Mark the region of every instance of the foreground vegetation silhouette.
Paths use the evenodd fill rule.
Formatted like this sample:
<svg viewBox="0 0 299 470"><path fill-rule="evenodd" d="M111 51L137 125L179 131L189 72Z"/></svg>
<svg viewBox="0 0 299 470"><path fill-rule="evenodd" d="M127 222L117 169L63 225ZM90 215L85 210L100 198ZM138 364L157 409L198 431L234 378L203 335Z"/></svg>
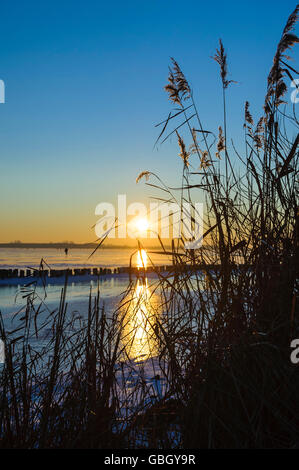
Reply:
<svg viewBox="0 0 299 470"><path fill-rule="evenodd" d="M136 287L132 281L117 310L109 316L100 303L100 294L90 295L88 312L85 319L77 313L68 314L66 301L67 279L62 292L58 312L47 311L46 299L38 299L35 284L24 287L23 294L27 301L26 310L16 316L14 329L7 331L2 320L0 331L6 350L6 362L0 377L1 404L0 409L0 447L21 448L299 448L298 368L290 362L290 341L299 337L297 283L299 218L296 188L298 184L298 122L294 106L283 102L287 89L286 81L294 80L299 73L289 63L286 52L299 40L293 31L298 18L298 5L283 30L269 75L263 113L255 126L248 101L244 111L244 152L238 152L232 144L228 146L227 89L232 83L228 78L226 53L221 40L214 58L220 68L224 113L217 137L203 126L189 83L177 62L172 60L166 91L175 108L160 125L159 142L176 134L183 166L181 187L173 191L154 173L144 170L136 180L146 177L149 185L162 191L161 201L180 202L182 224L184 219L184 201L194 206L194 194L205 203L203 249L185 250L185 237L173 241L171 251L162 244L160 252L173 258L173 269L165 274L156 269L157 280L149 288L149 300L155 293L155 300L146 310L147 330L155 352L144 361L128 356L129 345L136 335L134 321L128 334L128 309L143 308L136 297ZM154 380L146 381L144 365L149 365Z"/></svg>

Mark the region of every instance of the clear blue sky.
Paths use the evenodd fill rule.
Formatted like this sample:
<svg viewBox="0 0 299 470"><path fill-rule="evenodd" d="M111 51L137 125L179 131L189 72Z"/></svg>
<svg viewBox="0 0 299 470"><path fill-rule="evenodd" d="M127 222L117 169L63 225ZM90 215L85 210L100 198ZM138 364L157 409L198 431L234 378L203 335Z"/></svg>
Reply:
<svg viewBox="0 0 299 470"><path fill-rule="evenodd" d="M135 186L135 178L140 171L146 169L158 172L172 184L178 181L181 168L175 140L153 150L158 131L153 126L167 115L171 106L163 89L167 81L169 57L174 56L191 82L205 128L215 131L222 122L221 92L218 67L211 59L221 37L228 54L230 78L240 82L229 89L229 135L241 144L244 100L250 100L253 114L258 118L261 111L268 73L276 47L287 18L296 6L296 2L287 0L283 2L257 1L239 2L225 1L117 1L29 1L1 2L0 77L6 83L6 103L0 105L1 199L1 226L0 241L19 239L23 241L58 241L67 239L81 242L93 240L94 234L90 227L95 221L94 211L96 204L102 201L114 201L118 193L127 193L129 200L145 200L145 185Z"/></svg>

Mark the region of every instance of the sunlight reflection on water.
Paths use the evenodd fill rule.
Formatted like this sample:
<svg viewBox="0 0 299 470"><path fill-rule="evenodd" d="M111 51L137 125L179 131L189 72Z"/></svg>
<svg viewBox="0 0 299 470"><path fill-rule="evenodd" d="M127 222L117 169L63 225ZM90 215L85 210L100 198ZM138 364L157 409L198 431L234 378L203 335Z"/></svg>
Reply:
<svg viewBox="0 0 299 470"><path fill-rule="evenodd" d="M158 326L159 312L157 307L158 303L158 295L152 293L148 283L148 279L145 277L137 279L135 285L133 293L128 294L128 307L124 316L124 321L122 341L125 347L125 353L130 359L143 360L156 356L158 352L157 330Z"/></svg>

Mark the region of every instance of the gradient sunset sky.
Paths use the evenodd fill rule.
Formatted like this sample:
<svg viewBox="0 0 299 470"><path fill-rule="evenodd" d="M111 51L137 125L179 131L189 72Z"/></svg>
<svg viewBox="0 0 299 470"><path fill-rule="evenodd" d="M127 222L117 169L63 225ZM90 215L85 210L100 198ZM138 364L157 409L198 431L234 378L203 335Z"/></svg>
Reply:
<svg viewBox="0 0 299 470"><path fill-rule="evenodd" d="M70 240L77 242L90 242L96 238L92 225L96 222L95 207L100 201L116 202L118 194L127 194L128 202L147 202L152 191L142 183L135 185L135 178L143 170L153 170L171 185L179 184L182 166L175 138L153 150L158 131L154 125L166 117L172 106L162 88L167 82L169 57L175 57L192 85L204 127L215 132L222 123L222 99L218 66L211 58L221 37L228 54L229 78L239 82L228 90L229 138L233 137L238 148L242 151L244 102L249 100L254 118L261 116L266 80L283 27L296 2L287 0L283 2L255 1L241 2L225 1L121 1L107 2L87 0L83 2L49 1L42 2L28 0L1 3L0 52L0 77L6 84L6 103L0 104L1 198L0 218L1 222L0 241L44 242Z"/></svg>

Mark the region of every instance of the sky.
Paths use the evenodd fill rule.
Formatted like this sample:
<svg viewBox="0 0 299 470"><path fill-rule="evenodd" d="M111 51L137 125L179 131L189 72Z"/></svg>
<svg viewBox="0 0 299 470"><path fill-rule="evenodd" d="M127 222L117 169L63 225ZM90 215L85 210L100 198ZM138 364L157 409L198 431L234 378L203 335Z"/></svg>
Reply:
<svg viewBox="0 0 299 470"><path fill-rule="evenodd" d="M175 139L153 148L159 131L154 125L166 118L172 106L163 88L167 81L169 58L174 57L180 64L192 87L204 128L215 132L222 123L222 98L218 66L211 58L221 38L228 55L229 78L238 81L228 89L228 133L242 153L244 104L247 99L256 120L260 117L266 88L266 80L281 33L289 15L295 8L296 2L286 0L282 3L265 1L234 2L230 1L122 1L107 2L86 0L82 2L42 1L9 1L1 4L0 55L0 78L5 82L5 103L0 105L0 142L1 162L0 185L0 242L19 240L26 242L56 242L68 240L80 243L93 241L96 237L93 227L97 219L95 208L101 202L116 203L118 194L126 194L128 202L138 201L148 203L154 189L135 183L136 176L143 170L153 171L170 185L178 184L181 178L182 164ZM298 52L292 51L293 57L298 58Z"/></svg>

